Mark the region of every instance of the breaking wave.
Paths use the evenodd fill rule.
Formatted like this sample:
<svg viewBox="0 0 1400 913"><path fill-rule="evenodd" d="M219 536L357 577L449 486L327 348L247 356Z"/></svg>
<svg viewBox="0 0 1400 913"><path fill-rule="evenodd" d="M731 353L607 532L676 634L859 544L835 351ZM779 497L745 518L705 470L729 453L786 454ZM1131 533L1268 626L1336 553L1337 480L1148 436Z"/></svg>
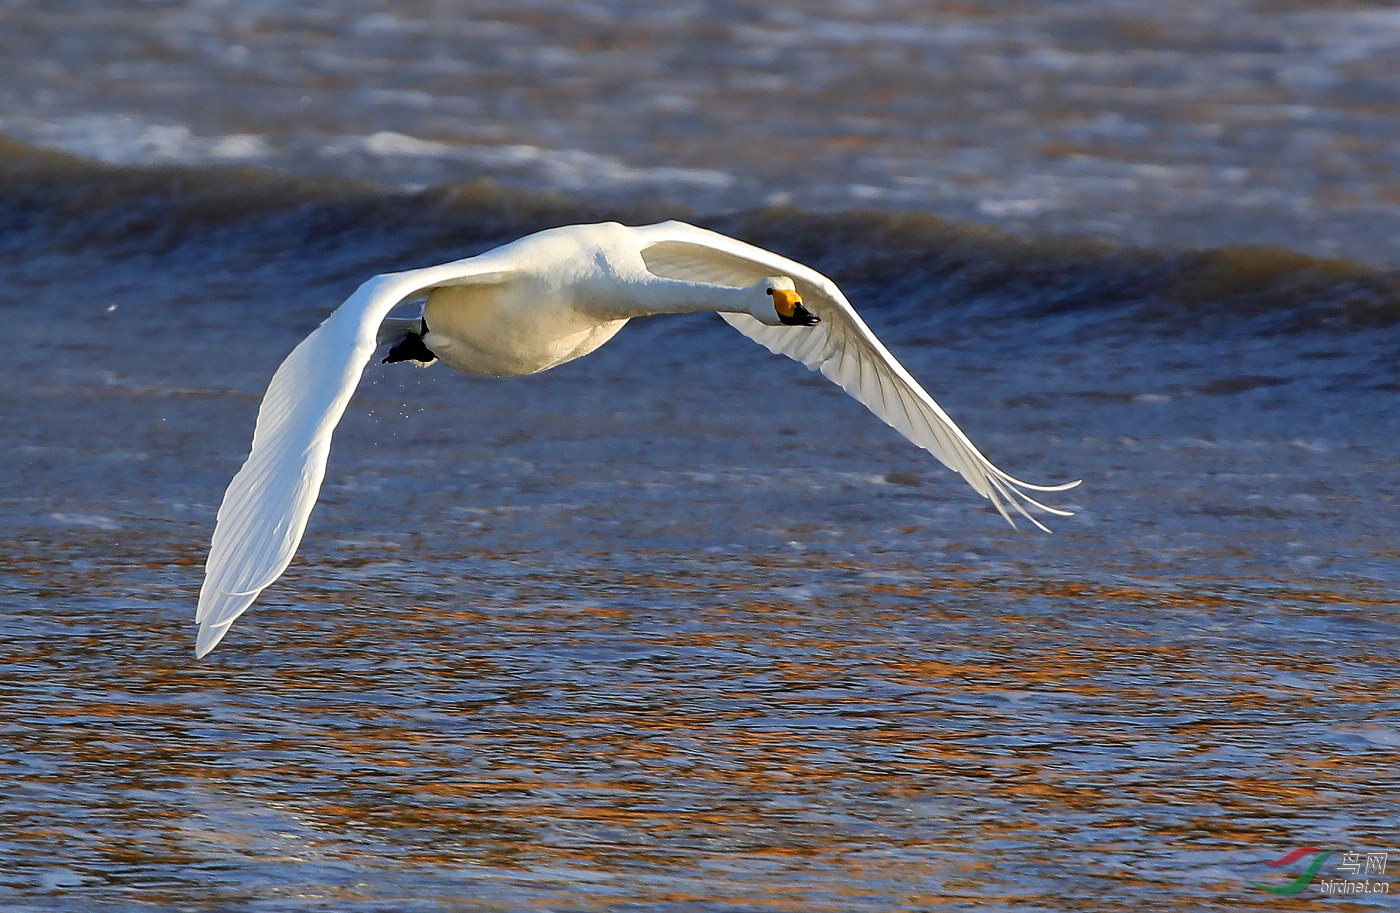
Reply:
<svg viewBox="0 0 1400 913"><path fill-rule="evenodd" d="M819 213L778 206L703 215L667 201L615 204L585 201L556 193L533 193L484 181L444 184L410 192L343 178L305 177L244 165L126 165L103 163L0 138L0 256L31 259L45 255L125 257L137 252L193 257L245 255L279 260L323 259L354 275L459 257L532 231L563 223L609 219L637 223L667 218L686 218L812 264L829 274L866 308L894 308L897 321L939 311L992 322L1075 314L1103 314L1126 318L1121 326L1183 333L1214 327L1221 320L1247 318L1274 332L1382 327L1400 322L1400 271L1269 247L1232 246L1211 249L1143 248L1065 237L1023 237L927 214L864 210Z"/></svg>

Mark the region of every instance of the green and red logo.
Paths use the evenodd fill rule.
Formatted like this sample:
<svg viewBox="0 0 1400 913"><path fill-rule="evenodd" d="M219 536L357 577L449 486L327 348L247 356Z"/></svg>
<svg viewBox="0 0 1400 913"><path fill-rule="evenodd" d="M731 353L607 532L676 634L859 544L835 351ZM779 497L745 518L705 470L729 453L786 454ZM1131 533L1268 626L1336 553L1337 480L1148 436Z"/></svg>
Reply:
<svg viewBox="0 0 1400 913"><path fill-rule="evenodd" d="M1250 881L1251 886L1276 895L1290 896L1300 893L1310 885L1322 866L1333 853L1316 847L1304 847L1293 851L1276 860L1263 863L1276 869L1287 866L1305 857L1316 854L1316 858L1308 865L1304 872L1292 881L1284 885L1272 886Z"/></svg>
<svg viewBox="0 0 1400 913"><path fill-rule="evenodd" d="M1294 850L1278 859L1262 863L1276 869L1289 866L1309 857L1313 857L1302 873L1286 883L1273 885L1250 881L1250 886L1275 895L1290 896L1299 894L1311 886L1325 895L1349 894L1391 894L1392 881L1384 880L1390 851L1332 851L1310 846ZM1320 869L1331 861L1330 872L1318 879Z"/></svg>

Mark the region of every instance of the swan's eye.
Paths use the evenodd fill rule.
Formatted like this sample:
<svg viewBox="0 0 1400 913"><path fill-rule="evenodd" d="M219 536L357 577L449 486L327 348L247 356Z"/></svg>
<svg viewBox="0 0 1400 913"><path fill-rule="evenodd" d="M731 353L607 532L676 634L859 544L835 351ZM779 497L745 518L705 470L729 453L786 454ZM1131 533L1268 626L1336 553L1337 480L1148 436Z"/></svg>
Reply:
<svg viewBox="0 0 1400 913"><path fill-rule="evenodd" d="M774 292L773 287L772 289L771 287L766 289L766 294L770 296L772 296Z"/></svg>

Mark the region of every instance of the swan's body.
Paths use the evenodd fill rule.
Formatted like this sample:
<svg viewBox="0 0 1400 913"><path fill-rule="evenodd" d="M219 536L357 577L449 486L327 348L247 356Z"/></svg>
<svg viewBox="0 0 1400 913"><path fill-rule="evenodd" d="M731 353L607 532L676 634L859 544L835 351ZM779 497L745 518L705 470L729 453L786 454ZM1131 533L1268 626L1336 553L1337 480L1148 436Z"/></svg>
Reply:
<svg viewBox="0 0 1400 913"><path fill-rule="evenodd" d="M626 317L599 322L570 306L532 310L532 302L546 301L524 282L502 287L482 289L449 287L431 291L424 308L423 325L432 328L422 336L425 345L446 364L465 373L492 376L517 376L540 372L591 353L612 338L627 322Z"/></svg>
<svg viewBox="0 0 1400 913"><path fill-rule="evenodd" d="M259 412L251 454L231 483L220 508L197 612L199 657L211 650L263 589L283 574L299 543L322 482L332 435L367 363L381 342L393 344L387 361L412 360L428 365L435 357L463 372L501 377L537 373L592 352L612 338L632 316L715 311L743 333L776 353L788 355L836 382L894 428L958 472L1010 522L1012 509L1039 525L1027 506L1066 516L1069 512L1041 505L1027 491L1058 491L1075 485L1036 486L1013 479L990 463L874 336L834 284L816 271L776 254L685 223L669 222L634 229L613 223L564 227L534 234L475 257L434 267L377 276L366 282L291 353L275 373ZM427 295L422 320L388 319L398 303Z"/></svg>

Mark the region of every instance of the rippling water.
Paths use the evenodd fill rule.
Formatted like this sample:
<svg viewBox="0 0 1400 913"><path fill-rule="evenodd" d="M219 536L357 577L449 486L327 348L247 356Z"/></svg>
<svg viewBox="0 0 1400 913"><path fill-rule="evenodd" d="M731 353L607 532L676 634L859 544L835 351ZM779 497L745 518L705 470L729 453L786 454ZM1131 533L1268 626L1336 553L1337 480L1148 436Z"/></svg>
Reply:
<svg viewBox="0 0 1400 913"><path fill-rule="evenodd" d="M1400 12L1392 0L1075 0L880 0L804 0L803 4L709 0L659 5L643 0L444 2L346 0L178 1L142 4L0 4L0 132L112 161L245 162L404 183L490 179L577 195L661 196L707 209L789 201L808 209L866 206L922 210L1026 231L1083 234L1148 244L1266 243L1400 266Z"/></svg>
<svg viewBox="0 0 1400 913"><path fill-rule="evenodd" d="M367 269L444 242L453 227L481 238L575 215L512 198L452 204L295 185L204 186L200 173L117 172L46 160L9 187L10 379L0 396L7 426L0 624L0 902L10 908L141 907L283 909L764 909L1273 907L1261 863L1297 846L1393 849L1397 720L1395 312L1386 274L1223 253L1220 284L1181 286L1200 264L1142 252L1030 246L934 223L885 223L918 275L881 279L882 252L849 239L873 225L774 212L723 226L825 264L856 294L877 329L999 463L1034 479L1086 478L1054 536L1011 531L965 488L831 387L708 320L641 321L595 356L534 378L490 382L433 370L373 368L341 428L325 493L298 561L206 662L192 660L192 610L217 500L245 450L260 391L276 362Z"/></svg>
<svg viewBox="0 0 1400 913"><path fill-rule="evenodd" d="M1250 884L1284 885L1304 868L1263 865L1300 846L1400 856L1393 811L1400 797L1399 283L1386 220L1394 16L1374 4L1220 4L1160 3L1021 4L999 19L980 5L815 4L806 25L736 2L710 31L687 13L694 56L679 56L661 13L628 20L613 53L589 50L601 6L473 8L485 31L452 32L443 8L405 3L375 15L354 5L4 6L0 130L132 165L117 167L0 139L0 307L7 331L0 399L0 793L0 910L955 910L1277 909L1284 901ZM219 497L246 452L260 395L279 359L366 275L467 255L548 224L682 215L809 262L835 278L891 347L998 465L1031 482L1085 478L1051 536L1011 530L966 487L831 386L706 318L637 321L596 355L536 377L493 381L403 366L371 367L339 431L324 492L298 559L206 661L193 661L193 609ZM1017 135L1059 143L1095 114L1008 104L997 86L1138 102L1148 134L1114 133L1096 153L1043 153L1062 209L1019 208ZM967 176L917 198L850 188L897 188L898 123L916 100L951 107L976 153L928 160L929 176L960 160ZM661 97L640 77L660 59L676 80L670 116L693 112L694 146L634 124L602 125L577 99ZM452 82L464 60L486 82L539 64L564 101L525 85L482 120L505 131L464 137ZM934 214L974 214L973 191L994 203L984 221L1144 240L1144 247L1006 234ZM713 144L756 136L752 113L770 98L800 98L780 123L789 138L761 152ZM1150 167L1220 155L1204 172L1152 172L1157 197L1111 181L1118 158ZM1226 141L1206 142L1180 121L1207 84L1218 86ZM843 103L870 120L812 107L797 75L829 88L860 63ZM715 47L731 48L727 73L776 79L741 93L698 77ZM1323 159L1345 149L1352 165L1310 184L1296 146L1312 136ZM1164 248L1198 227L1208 243L1261 235L1287 248ZM1255 198L1211 190L1233 155L1245 158ZM831 138L860 127L880 155L841 160ZM396 92L398 60L426 98L398 95L382 121L372 89ZM526 168L472 156L513 146L553 151ZM1332 898L1328 909L1384 909L1388 896ZM280 165L282 173L216 166L231 161ZM1284 110L1305 89L1316 106Z"/></svg>

